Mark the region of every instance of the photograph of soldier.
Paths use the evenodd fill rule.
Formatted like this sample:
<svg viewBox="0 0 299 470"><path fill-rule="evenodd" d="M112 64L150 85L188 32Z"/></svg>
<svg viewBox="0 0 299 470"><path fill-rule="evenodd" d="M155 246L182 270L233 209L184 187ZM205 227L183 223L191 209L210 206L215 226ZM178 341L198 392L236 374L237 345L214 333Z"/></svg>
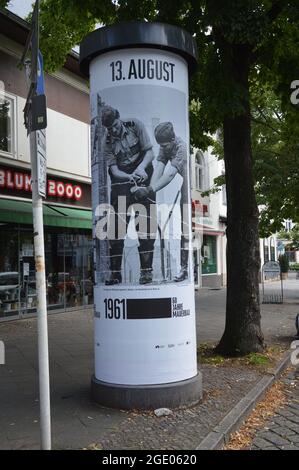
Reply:
<svg viewBox="0 0 299 470"><path fill-rule="evenodd" d="M154 156L150 139L143 123L135 118L124 120L120 119L119 111L111 106L105 105L102 109L101 117L103 126L107 129L103 148L104 156L106 160L111 182L111 192L110 203L115 212L115 239L109 240L110 278L106 280L107 285L118 284L122 282L121 268L124 245L124 237L119 235L120 219L125 220L127 230L131 215L127 213L130 206L136 205L136 200L130 190L133 186L146 188L150 183L153 172L153 167L152 163ZM154 237L150 236L150 202L147 198L143 203L147 216L147 236L139 237L138 247L141 271L139 280L139 284L147 284L152 282L152 268L154 244ZM118 196L125 196L125 214L118 213Z"/></svg>
<svg viewBox="0 0 299 470"><path fill-rule="evenodd" d="M141 188L131 188L135 196L136 200L143 201L148 197L152 198L155 193L168 185L178 173L183 179L181 190L181 198L180 202L181 210L181 241L180 262L181 268L179 273L173 280L177 282L183 281L188 278L188 260L189 256L188 227L186 225L188 218L184 217L184 204L187 209L189 205L188 170L187 150L185 142L175 134L172 122L161 122L154 130L156 140L160 147L153 175L150 183L147 187ZM171 164L166 168L168 161Z"/></svg>

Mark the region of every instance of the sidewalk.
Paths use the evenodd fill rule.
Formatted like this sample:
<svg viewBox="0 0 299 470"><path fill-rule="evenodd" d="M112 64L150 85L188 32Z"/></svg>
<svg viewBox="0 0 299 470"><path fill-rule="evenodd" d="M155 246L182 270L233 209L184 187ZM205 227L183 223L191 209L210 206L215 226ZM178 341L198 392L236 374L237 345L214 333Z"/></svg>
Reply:
<svg viewBox="0 0 299 470"><path fill-rule="evenodd" d="M297 313L299 313L299 279L296 279L296 273L289 273L289 280L283 281L284 291L284 304L261 304L262 330L264 334L266 343L282 343L288 348L293 338L295 333L295 318ZM196 292L197 318L197 338L200 343L210 341L215 342L219 341L225 326L225 313L226 289L214 290L204 288ZM280 282L274 282L265 285L265 291L270 294L279 292L280 286Z"/></svg>
<svg viewBox="0 0 299 470"><path fill-rule="evenodd" d="M111 449L195 449L206 436L257 383L265 375L261 370L241 367L218 367L207 364L202 365L204 389L204 398L201 404L189 409L174 411L170 416L158 418L152 413L137 413L106 409L91 402L89 396L90 380L93 370L93 315L91 311L78 311L57 315L49 315L49 324L52 422L53 449L80 449L96 444L96 448ZM36 319L26 320L0 324L0 339L6 343L6 366L0 366L0 449L39 449L39 418L36 329ZM267 342L278 342L289 347L295 333L294 320L299 308L298 280L290 279L287 284L286 305L262 305L262 319L264 332ZM199 343L219 341L224 328L225 302L225 289L218 291L203 289L196 294L197 308L197 328Z"/></svg>
<svg viewBox="0 0 299 470"><path fill-rule="evenodd" d="M288 403L284 406L278 409L274 416L266 422L264 427L257 433L249 450L299 450L299 369L293 371L283 380L287 388L286 392L288 397Z"/></svg>

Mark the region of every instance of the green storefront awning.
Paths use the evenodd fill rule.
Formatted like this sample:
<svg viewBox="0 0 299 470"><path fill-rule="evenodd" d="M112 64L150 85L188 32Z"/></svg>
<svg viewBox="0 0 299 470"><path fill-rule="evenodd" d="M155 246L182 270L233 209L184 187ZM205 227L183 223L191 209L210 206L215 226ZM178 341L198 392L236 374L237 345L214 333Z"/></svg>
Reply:
<svg viewBox="0 0 299 470"><path fill-rule="evenodd" d="M54 206L49 203L43 203L44 225L47 226L53 226L71 228L92 229L92 210L87 210ZM12 223L29 224L33 224L32 211L32 203L8 199L0 199L0 222Z"/></svg>

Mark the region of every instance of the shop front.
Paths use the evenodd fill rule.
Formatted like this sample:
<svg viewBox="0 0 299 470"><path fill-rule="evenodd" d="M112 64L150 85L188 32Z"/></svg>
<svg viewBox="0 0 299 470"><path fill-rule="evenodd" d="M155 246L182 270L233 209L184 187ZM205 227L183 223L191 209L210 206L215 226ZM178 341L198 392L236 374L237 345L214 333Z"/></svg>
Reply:
<svg viewBox="0 0 299 470"><path fill-rule="evenodd" d="M205 287L217 289L223 286L226 280L226 245L224 224L220 220L216 223L214 219L209 213L209 206L197 200L192 200L192 209L193 251L195 284L196 288Z"/></svg>
<svg viewBox="0 0 299 470"><path fill-rule="evenodd" d="M204 233L203 235L202 252L202 274L205 275L217 274L217 238L214 234L212 235L208 235Z"/></svg>
<svg viewBox="0 0 299 470"><path fill-rule="evenodd" d="M48 175L47 197L44 203L44 223L47 299L49 311L58 312L73 308L84 308L89 305L93 304L93 265L91 227L90 188L88 184L74 182ZM26 170L18 168L10 168L0 165L0 321L7 319L22 318L36 313L37 299L36 290L33 236L30 174Z"/></svg>

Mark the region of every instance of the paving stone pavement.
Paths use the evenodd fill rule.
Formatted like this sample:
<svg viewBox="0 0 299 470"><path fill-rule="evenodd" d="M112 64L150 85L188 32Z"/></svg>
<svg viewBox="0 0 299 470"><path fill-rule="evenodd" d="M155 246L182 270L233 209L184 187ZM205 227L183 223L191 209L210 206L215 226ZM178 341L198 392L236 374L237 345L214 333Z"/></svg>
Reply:
<svg viewBox="0 0 299 470"><path fill-rule="evenodd" d="M299 368L293 371L284 381L286 385L286 393L288 398L288 402L285 406L280 408L273 417L267 421L264 427L258 431L249 450L299 450Z"/></svg>
<svg viewBox="0 0 299 470"><path fill-rule="evenodd" d="M191 449L196 447L200 442L249 391L256 385L262 374L254 369L205 365L201 367L203 375L204 397L200 404L190 409L174 411L170 416L158 418L151 413L138 413L107 409L97 405L90 400L90 378L93 372L93 314L90 309L49 316L49 336L53 449L81 449L95 442L104 449ZM0 366L0 449L39 449L39 412L38 389L37 344L37 326L35 318L19 321L0 323L0 339L5 342L6 354L6 364ZM199 343L219 340L223 332L225 316L225 289L218 291L203 289L196 294L197 306L197 335ZM290 280L290 292L293 297L289 303L281 306L262 306L262 320L267 341L278 341L289 345L294 336L294 318L298 309L299 295L296 291L297 284ZM281 415L279 419L287 419ZM288 429L293 430L289 424Z"/></svg>
<svg viewBox="0 0 299 470"><path fill-rule="evenodd" d="M203 365L201 369L203 373L204 393L203 401L198 405L188 409L173 411L172 415L158 418L152 413L128 413L126 419L117 430L104 437L101 442L103 449L116 450L126 449L131 450L174 450L178 449L182 450L195 449L199 443L220 421L231 409L257 382L263 375L255 370L245 370L240 368L222 367Z"/></svg>
<svg viewBox="0 0 299 470"><path fill-rule="evenodd" d="M194 449L201 440L261 378L262 374L256 370L208 365L202 365L204 389L204 398L200 404L189 409L175 411L170 416L158 418L151 413L136 413L109 409L97 405L90 400L90 380L93 370L93 347L92 343L93 315L90 310L49 316L49 334L50 356L52 429L53 449L81 449L95 442L105 449ZM6 348L6 365L0 367L0 449L39 449L39 415L36 330L36 319L32 318L25 321L0 324L0 337L4 340Z"/></svg>

